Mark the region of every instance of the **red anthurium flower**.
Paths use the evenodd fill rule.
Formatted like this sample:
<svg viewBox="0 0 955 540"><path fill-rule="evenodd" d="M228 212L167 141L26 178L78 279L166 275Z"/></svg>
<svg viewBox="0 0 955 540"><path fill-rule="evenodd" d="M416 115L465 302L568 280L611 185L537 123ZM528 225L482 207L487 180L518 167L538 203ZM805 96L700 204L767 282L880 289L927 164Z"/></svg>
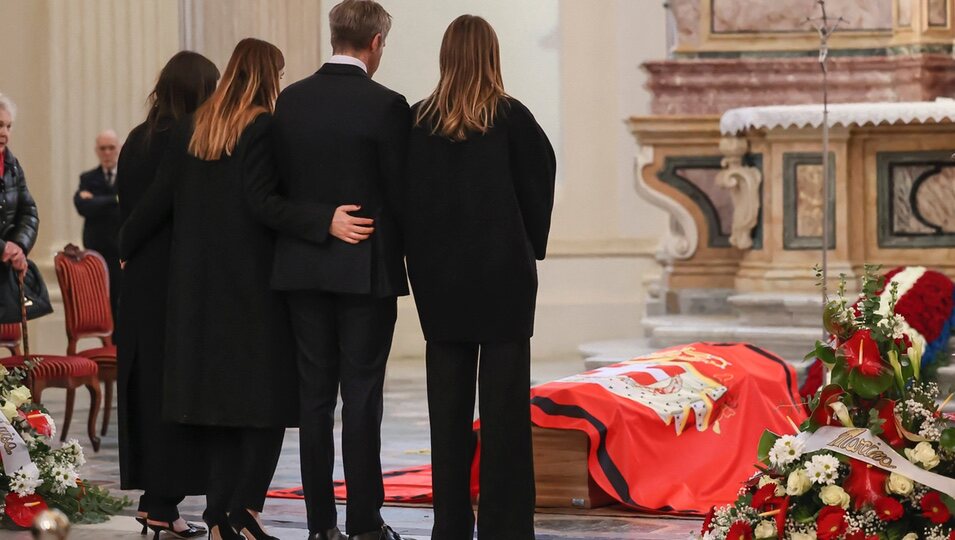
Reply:
<svg viewBox="0 0 955 540"><path fill-rule="evenodd" d="M904 509L901 503L897 500L891 497L881 497L874 502L876 512L879 518L884 521L895 521L901 518L904 513Z"/></svg>
<svg viewBox="0 0 955 540"><path fill-rule="evenodd" d="M757 510L762 510L768 501L775 496L776 484L769 483L758 489L751 500L750 506Z"/></svg>
<svg viewBox="0 0 955 540"><path fill-rule="evenodd" d="M884 421L881 426L883 431L881 438L894 448L899 448L905 445L905 440L901 434L899 428L894 411L895 400L881 400L877 406L878 416Z"/></svg>
<svg viewBox="0 0 955 540"><path fill-rule="evenodd" d="M852 458L849 463L850 467L849 474L842 487L850 496L857 510L867 503L874 503L881 498L886 496L884 485L889 473L881 469Z"/></svg>
<svg viewBox="0 0 955 540"><path fill-rule="evenodd" d="M869 330L858 330L843 346L847 361L851 370L859 370L864 376L876 376L880 374L883 368L883 361L877 344L872 337Z"/></svg>
<svg viewBox="0 0 955 540"><path fill-rule="evenodd" d="M726 540L753 540L753 530L749 523L742 521L738 521L732 524L726 536Z"/></svg>
<svg viewBox="0 0 955 540"><path fill-rule="evenodd" d="M844 534L848 526L845 520L846 511L840 507L836 506L825 506L819 513L817 517L817 540L835 540Z"/></svg>
<svg viewBox="0 0 955 540"><path fill-rule="evenodd" d="M38 434L46 436L52 436L52 427L47 416L45 414L35 411L28 413L20 412L20 414Z"/></svg>
<svg viewBox="0 0 955 540"><path fill-rule="evenodd" d="M705 517L701 530L701 535L709 531L715 514L715 506L710 508Z"/></svg>
<svg viewBox="0 0 955 540"><path fill-rule="evenodd" d="M828 406L838 400L845 393L843 389L837 385L833 384L826 387L821 391L817 406L811 413L811 420L816 424L822 426L842 426L841 422L835 418L832 409Z"/></svg>
<svg viewBox="0 0 955 540"><path fill-rule="evenodd" d="M945 503L943 502L939 493L935 491L931 491L922 497L921 501L922 515L935 524L943 524L949 520L951 515Z"/></svg>
<svg viewBox="0 0 955 540"><path fill-rule="evenodd" d="M775 497L769 500L767 506L769 510L778 510L774 517L777 528L778 537L782 539L785 528L785 524L788 514L789 496L782 497Z"/></svg>
<svg viewBox="0 0 955 540"><path fill-rule="evenodd" d="M950 539L948 540L955 540L955 530L954 530L952 531L951 531L948 538Z"/></svg>
<svg viewBox="0 0 955 540"><path fill-rule="evenodd" d="M25 497L21 497L15 493L11 492L6 495L5 500L6 507L5 511L12 521L19 526L24 528L32 526L34 519L39 513L48 508L46 503L43 498L38 495L30 495Z"/></svg>

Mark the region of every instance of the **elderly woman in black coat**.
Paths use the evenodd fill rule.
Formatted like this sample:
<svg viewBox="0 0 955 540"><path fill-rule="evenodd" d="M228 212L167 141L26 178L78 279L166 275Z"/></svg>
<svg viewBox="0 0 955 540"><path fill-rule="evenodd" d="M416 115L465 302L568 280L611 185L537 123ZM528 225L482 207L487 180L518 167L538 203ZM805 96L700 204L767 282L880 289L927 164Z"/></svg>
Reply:
<svg viewBox="0 0 955 540"><path fill-rule="evenodd" d="M38 212L35 202L26 185L24 172L17 159L8 148L16 113L16 107L8 97L0 93L0 181L0 243L2 247L0 259L4 263L9 265L17 272L25 272L27 268L27 256L36 241L39 223Z"/></svg>
<svg viewBox="0 0 955 540"><path fill-rule="evenodd" d="M208 463L200 451L199 430L163 420L166 310L168 291L171 227L164 226L142 240L135 256L125 262L121 290L121 304L117 321L119 450L122 489L143 489L137 516L145 534L147 525L171 531L183 539L206 534L205 528L185 522L179 515L177 505L188 495L200 495L206 492ZM183 51L173 56L161 71L154 89L149 96L150 106L146 120L131 131L121 152L116 180L122 221L126 221L138 206L149 203L143 196L154 183L161 159L169 147L172 133L177 123L193 112L214 91L219 72L212 62L198 53Z"/></svg>
<svg viewBox="0 0 955 540"><path fill-rule="evenodd" d="M480 380L481 462L478 532L479 538L533 539L534 486L529 405L530 338L533 332L537 284L536 259L544 259L554 197L555 157L548 139L524 104L506 95L501 81L498 42L492 28L482 18L466 15L455 20L446 31L440 52L440 80L435 93L414 107L416 122L409 141L407 202L404 211L407 264L416 304L427 343L426 355L433 466L435 520L432 539L439 540L471 539L475 521L470 502L469 475L472 453L471 431L476 383Z"/></svg>

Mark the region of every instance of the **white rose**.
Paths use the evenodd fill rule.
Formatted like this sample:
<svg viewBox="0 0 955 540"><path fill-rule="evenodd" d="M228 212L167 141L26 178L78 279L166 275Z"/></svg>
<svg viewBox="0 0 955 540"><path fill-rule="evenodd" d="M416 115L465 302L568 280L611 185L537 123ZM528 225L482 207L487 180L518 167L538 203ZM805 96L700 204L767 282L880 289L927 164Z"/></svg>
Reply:
<svg viewBox="0 0 955 540"><path fill-rule="evenodd" d="M814 531L808 533L794 532L790 535L791 540L817 540L817 537Z"/></svg>
<svg viewBox="0 0 955 540"><path fill-rule="evenodd" d="M4 366L0 365L0 378L2 378L6 377L9 373L9 371Z"/></svg>
<svg viewBox="0 0 955 540"><path fill-rule="evenodd" d="M790 473L787 480L786 493L791 496L798 496L807 492L811 486L811 482L804 468L800 468Z"/></svg>
<svg viewBox="0 0 955 540"><path fill-rule="evenodd" d="M886 481L886 489L891 493L906 496L912 493L914 486L913 481L902 475L892 472Z"/></svg>
<svg viewBox="0 0 955 540"><path fill-rule="evenodd" d="M0 405L0 412L5 416L8 421L11 421L18 416L17 406L13 402L11 399L7 399L1 407Z"/></svg>
<svg viewBox="0 0 955 540"><path fill-rule="evenodd" d="M930 470L939 464L940 460L931 444L927 440L919 443L914 449L905 449L904 452L909 461L916 463L920 463L925 470Z"/></svg>
<svg viewBox="0 0 955 540"><path fill-rule="evenodd" d="M824 504L832 506L841 506L844 510L848 508L850 501L850 497L839 485L828 485L821 488L820 497Z"/></svg>
<svg viewBox="0 0 955 540"><path fill-rule="evenodd" d="M777 529L775 523L765 520L758 524L754 531L755 538L760 539L773 539L777 538Z"/></svg>
<svg viewBox="0 0 955 540"><path fill-rule="evenodd" d="M918 537L916 533L909 533L902 537L902 540L918 540Z"/></svg>
<svg viewBox="0 0 955 540"><path fill-rule="evenodd" d="M780 497L785 495L785 491L778 480L765 475L760 478L758 483L758 487L761 488L768 484L773 484L777 487L775 487L774 495Z"/></svg>
<svg viewBox="0 0 955 540"><path fill-rule="evenodd" d="M14 402L17 407L26 403L29 403L31 399L31 394L29 389L24 386L19 386L10 392L8 397Z"/></svg>

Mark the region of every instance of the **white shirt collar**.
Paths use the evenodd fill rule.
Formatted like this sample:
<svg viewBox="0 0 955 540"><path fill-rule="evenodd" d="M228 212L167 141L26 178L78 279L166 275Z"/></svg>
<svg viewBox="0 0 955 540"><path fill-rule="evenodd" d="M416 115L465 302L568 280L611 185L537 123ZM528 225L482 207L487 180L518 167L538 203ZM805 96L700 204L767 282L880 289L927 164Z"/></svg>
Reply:
<svg viewBox="0 0 955 540"><path fill-rule="evenodd" d="M347 55L337 54L336 55L332 55L328 62L334 64L343 64L356 66L360 68L367 74L368 70L366 64L361 60L357 58Z"/></svg>

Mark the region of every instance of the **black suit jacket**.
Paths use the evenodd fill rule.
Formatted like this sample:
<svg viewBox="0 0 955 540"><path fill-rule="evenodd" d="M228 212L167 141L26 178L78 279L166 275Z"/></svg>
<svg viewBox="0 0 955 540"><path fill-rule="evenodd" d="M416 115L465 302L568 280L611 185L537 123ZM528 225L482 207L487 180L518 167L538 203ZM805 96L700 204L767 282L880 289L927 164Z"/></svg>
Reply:
<svg viewBox="0 0 955 540"><path fill-rule="evenodd" d="M403 242L399 222L401 189L406 147L411 122L409 106L403 96L373 81L358 66L326 64L317 73L288 87L277 100L272 135L280 181L280 191L291 200L315 205L320 208L326 236L317 243L283 234L277 240L272 285L277 290L318 290L337 293L366 294L383 297L409 294L403 258ZM336 207L353 203L362 207L355 215L374 218L375 231L369 239L354 245L346 243L327 233Z"/></svg>
<svg viewBox="0 0 955 540"><path fill-rule="evenodd" d="M74 197L74 205L81 216L85 218L83 233L83 242L85 247L99 252L108 259L116 257L118 252L118 235L121 222L115 180L112 186L107 183L105 174L101 167L97 167L80 175L79 187ZM84 199L79 196L81 191L90 191L93 195L93 199Z"/></svg>

